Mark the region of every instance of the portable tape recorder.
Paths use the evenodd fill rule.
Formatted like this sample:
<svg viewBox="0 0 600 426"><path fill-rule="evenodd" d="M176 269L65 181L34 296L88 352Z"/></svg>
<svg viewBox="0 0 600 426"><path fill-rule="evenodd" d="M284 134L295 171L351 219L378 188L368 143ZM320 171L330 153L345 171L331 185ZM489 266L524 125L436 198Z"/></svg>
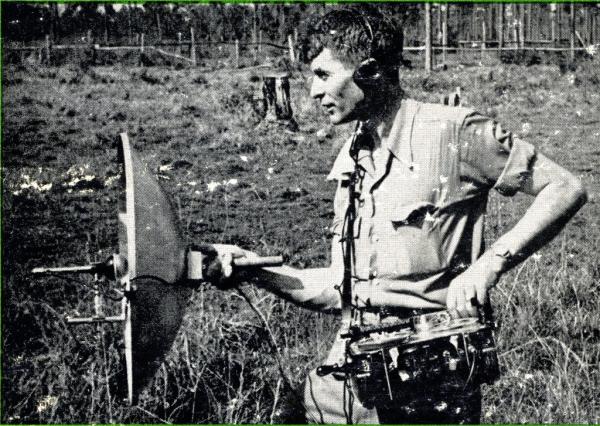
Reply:
<svg viewBox="0 0 600 426"><path fill-rule="evenodd" d="M365 406L371 406L417 394L429 393L435 390L464 390L484 383L492 384L500 375L494 335L495 324L482 315L478 318L452 319L447 312L441 311L412 317L394 322L368 326L353 326L341 337L347 339L346 362L342 365L326 365L318 368L316 373L322 376L333 373L354 379L357 389L358 397Z"/></svg>

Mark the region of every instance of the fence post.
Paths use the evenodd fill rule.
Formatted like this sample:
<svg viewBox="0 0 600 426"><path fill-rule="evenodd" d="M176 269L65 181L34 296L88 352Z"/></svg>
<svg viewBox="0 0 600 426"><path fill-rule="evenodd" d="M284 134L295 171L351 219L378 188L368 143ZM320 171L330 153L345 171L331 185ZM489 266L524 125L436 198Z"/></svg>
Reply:
<svg viewBox="0 0 600 426"><path fill-rule="evenodd" d="M144 52L144 33L141 33L140 36L140 53L143 54Z"/></svg>
<svg viewBox="0 0 600 426"><path fill-rule="evenodd" d="M431 43L432 45L431 34L431 3L427 2L425 4L425 70L429 72L432 70L432 48Z"/></svg>
<svg viewBox="0 0 600 426"><path fill-rule="evenodd" d="M197 66L196 52L195 35L195 31L193 27L191 27L190 30L190 58L193 66Z"/></svg>
<svg viewBox="0 0 600 426"><path fill-rule="evenodd" d="M288 38L289 53L290 59L290 61L293 65L295 62L295 57L294 46L291 33L290 35L289 33Z"/></svg>
<svg viewBox="0 0 600 426"><path fill-rule="evenodd" d="M258 48L258 52L261 53L262 51L262 30L259 30L259 35Z"/></svg>
<svg viewBox="0 0 600 426"><path fill-rule="evenodd" d="M177 38L178 42L177 47L177 51L176 49L177 54L181 55L182 51L182 34L181 32L177 32Z"/></svg>
<svg viewBox="0 0 600 426"><path fill-rule="evenodd" d="M553 45L556 45L556 11L557 7L556 3L551 3L550 6L550 25L551 38Z"/></svg>
<svg viewBox="0 0 600 426"><path fill-rule="evenodd" d="M519 38L519 46L522 50L525 46L525 37L524 24L525 6L523 3L519 3L521 4L518 4L518 16Z"/></svg>
<svg viewBox="0 0 600 426"><path fill-rule="evenodd" d="M440 6L442 9L442 44L443 48L442 55L442 62L445 63L447 62L448 35L448 19L450 3L445 4L441 4Z"/></svg>
<svg viewBox="0 0 600 426"><path fill-rule="evenodd" d="M482 33L481 52L481 59L483 60L485 55L486 49L487 36L485 19L483 19L482 22Z"/></svg>
<svg viewBox="0 0 600 426"><path fill-rule="evenodd" d="M239 68L240 67L239 58L239 41L237 38L235 41L235 68Z"/></svg>
<svg viewBox="0 0 600 426"><path fill-rule="evenodd" d="M50 65L51 63L51 44L50 35L48 34L46 34L45 39L45 52L47 65Z"/></svg>
<svg viewBox="0 0 600 426"><path fill-rule="evenodd" d="M569 26L570 49L570 57L571 61L575 61L575 49L574 51L575 45L575 7L574 2L570 3Z"/></svg>
<svg viewBox="0 0 600 426"><path fill-rule="evenodd" d="M501 3L498 6L498 30L497 28L498 46L498 55L500 58L504 44L504 5L505 4Z"/></svg>

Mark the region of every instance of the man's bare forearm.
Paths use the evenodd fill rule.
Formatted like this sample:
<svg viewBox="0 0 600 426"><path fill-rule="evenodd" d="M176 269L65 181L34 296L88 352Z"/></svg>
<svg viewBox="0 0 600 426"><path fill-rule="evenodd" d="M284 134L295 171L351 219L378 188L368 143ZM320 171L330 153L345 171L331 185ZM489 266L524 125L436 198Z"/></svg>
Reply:
<svg viewBox="0 0 600 426"><path fill-rule="evenodd" d="M296 304L309 309L327 312L339 312L341 302L339 290L335 287L341 283L341 277L332 267L328 268L298 269L287 266L263 268L254 274L251 282L274 293L283 298Z"/></svg>
<svg viewBox="0 0 600 426"><path fill-rule="evenodd" d="M545 186L537 195L534 201L525 214L510 231L505 234L495 242L493 246L500 246L509 250L513 257L506 265L506 269L509 269L525 259L556 236L566 224L587 201L587 194L584 188L576 178L570 178L562 181L552 182Z"/></svg>

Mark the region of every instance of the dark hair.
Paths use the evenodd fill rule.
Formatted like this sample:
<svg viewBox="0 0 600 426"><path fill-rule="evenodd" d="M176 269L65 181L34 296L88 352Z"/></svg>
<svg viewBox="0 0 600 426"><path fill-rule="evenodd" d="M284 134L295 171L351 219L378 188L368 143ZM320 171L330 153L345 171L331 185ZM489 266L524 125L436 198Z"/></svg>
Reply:
<svg viewBox="0 0 600 426"><path fill-rule="evenodd" d="M327 48L331 49L334 55L341 61L354 66L369 58L373 58L387 71L396 71L402 62L402 54L403 38L402 31L398 29L375 8L362 4L359 6L342 8L334 10L312 22L307 29L308 38L305 59L310 61L320 54L323 49Z"/></svg>

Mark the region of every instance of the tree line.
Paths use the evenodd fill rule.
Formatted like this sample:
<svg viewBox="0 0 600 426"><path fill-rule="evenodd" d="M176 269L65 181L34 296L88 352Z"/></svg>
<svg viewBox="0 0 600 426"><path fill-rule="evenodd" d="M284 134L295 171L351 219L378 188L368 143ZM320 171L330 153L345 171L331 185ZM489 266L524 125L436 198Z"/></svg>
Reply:
<svg viewBox="0 0 600 426"><path fill-rule="evenodd" d="M267 4L239 4L207 3L203 4L165 3L123 4L87 2L62 4L52 3L24 3L2 2L2 22L5 41L30 42L43 39L48 34L54 43L76 41L87 34L90 29L95 42L110 44L132 42L137 34L144 33L147 41L159 41L177 38L177 33L189 34L189 29L194 27L196 36L200 40L221 42L235 40L246 42L257 42L258 33L262 33L263 40L285 42L288 34L293 34L310 15L324 13L335 5L319 3ZM393 19L405 24L417 22L420 8L417 4L397 4L393 6L388 5L368 6L376 7Z"/></svg>

